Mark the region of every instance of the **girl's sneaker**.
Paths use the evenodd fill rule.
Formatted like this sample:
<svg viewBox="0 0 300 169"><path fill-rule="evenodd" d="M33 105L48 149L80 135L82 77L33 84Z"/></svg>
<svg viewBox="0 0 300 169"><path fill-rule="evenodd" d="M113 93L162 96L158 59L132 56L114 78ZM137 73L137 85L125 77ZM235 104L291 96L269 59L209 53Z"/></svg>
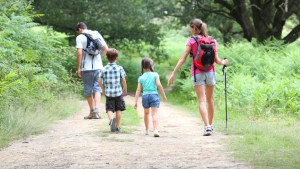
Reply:
<svg viewBox="0 0 300 169"><path fill-rule="evenodd" d="M145 135L149 135L149 130L145 130Z"/></svg>
<svg viewBox="0 0 300 169"><path fill-rule="evenodd" d="M212 134L212 130L211 126L205 126L204 128L204 132L203 136L210 136Z"/></svg>
<svg viewBox="0 0 300 169"><path fill-rule="evenodd" d="M157 130L153 130L155 131L152 133L154 133L154 137L160 137L159 132Z"/></svg>

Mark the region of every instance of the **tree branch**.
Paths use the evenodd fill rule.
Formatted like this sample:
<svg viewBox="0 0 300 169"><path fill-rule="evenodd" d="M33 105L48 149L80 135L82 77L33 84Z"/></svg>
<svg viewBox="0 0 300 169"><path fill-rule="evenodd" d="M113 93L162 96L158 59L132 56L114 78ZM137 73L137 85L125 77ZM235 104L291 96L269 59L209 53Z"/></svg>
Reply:
<svg viewBox="0 0 300 169"><path fill-rule="evenodd" d="M287 36L283 38L285 43L291 43L297 40L300 36L300 24L297 25L297 26L293 28L293 29Z"/></svg>

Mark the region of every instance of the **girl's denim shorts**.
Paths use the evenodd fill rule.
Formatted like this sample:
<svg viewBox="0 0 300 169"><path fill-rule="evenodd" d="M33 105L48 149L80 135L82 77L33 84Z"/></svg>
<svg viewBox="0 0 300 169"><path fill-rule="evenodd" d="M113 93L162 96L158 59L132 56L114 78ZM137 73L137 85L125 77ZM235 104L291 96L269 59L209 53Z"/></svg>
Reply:
<svg viewBox="0 0 300 169"><path fill-rule="evenodd" d="M144 108L156 107L159 108L160 102L158 94L145 94L147 95L143 95L142 98L142 104Z"/></svg>

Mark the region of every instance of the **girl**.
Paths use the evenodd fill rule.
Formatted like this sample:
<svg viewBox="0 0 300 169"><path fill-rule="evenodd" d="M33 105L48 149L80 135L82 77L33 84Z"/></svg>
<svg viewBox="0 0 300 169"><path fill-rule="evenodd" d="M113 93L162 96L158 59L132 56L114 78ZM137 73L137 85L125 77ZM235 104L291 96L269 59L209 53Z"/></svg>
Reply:
<svg viewBox="0 0 300 169"><path fill-rule="evenodd" d="M138 105L137 106L138 99L141 93L141 91L143 91L142 96L142 103L144 110L144 121L146 130L145 134L148 135L149 133L149 120L150 110L151 112L154 131L154 137L158 137L160 136L158 130L158 120L157 113L160 103L160 102L157 89L158 88L163 97L163 100L166 101L167 99L160 81L159 76L156 72L153 71L153 62L149 57L148 59L147 57L142 59L141 64L142 74L143 75L138 78L138 84L135 96L135 103L134 108L136 109Z"/></svg>
<svg viewBox="0 0 300 169"><path fill-rule="evenodd" d="M216 84L215 69L210 69L209 71L205 71L197 69L194 69L194 65L192 62L191 67L192 82L197 96L199 106L199 110L203 121L205 125L204 130L204 136L210 136L213 131L212 125L213 121L214 109L213 93L214 89L214 85ZM186 48L183 54L179 60L172 73L168 81L168 85L171 85L174 81L175 76L177 71L183 64L187 58L191 51L194 57L196 55L198 46L194 38L190 38L187 43ZM207 29L206 24L199 19L193 19L190 23L190 30L193 35L201 39L203 37L209 37L207 34ZM220 65L225 65L229 62L226 60L220 60L216 53L214 60L214 62ZM216 42L214 48L216 52L216 50ZM208 105L208 111L206 106L206 102Z"/></svg>

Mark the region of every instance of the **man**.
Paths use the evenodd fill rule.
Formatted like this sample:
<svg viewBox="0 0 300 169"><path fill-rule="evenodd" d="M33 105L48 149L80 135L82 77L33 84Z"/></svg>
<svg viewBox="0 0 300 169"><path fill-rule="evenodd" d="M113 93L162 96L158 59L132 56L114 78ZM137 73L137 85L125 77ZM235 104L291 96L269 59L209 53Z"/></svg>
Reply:
<svg viewBox="0 0 300 169"><path fill-rule="evenodd" d="M105 55L108 49L108 47L102 36L96 31L88 30L86 24L80 21L76 26L75 30L79 34L76 38L77 58L77 75L83 79L84 87L84 93L86 97L88 104L90 108L90 114L83 118L88 119L100 119L99 112L100 97L101 89L98 83L98 79L100 71L103 67L102 60L101 56ZM95 54L91 54L86 50L90 40L87 36L95 32L98 34L92 36L99 36L101 44L101 48L100 52Z"/></svg>

